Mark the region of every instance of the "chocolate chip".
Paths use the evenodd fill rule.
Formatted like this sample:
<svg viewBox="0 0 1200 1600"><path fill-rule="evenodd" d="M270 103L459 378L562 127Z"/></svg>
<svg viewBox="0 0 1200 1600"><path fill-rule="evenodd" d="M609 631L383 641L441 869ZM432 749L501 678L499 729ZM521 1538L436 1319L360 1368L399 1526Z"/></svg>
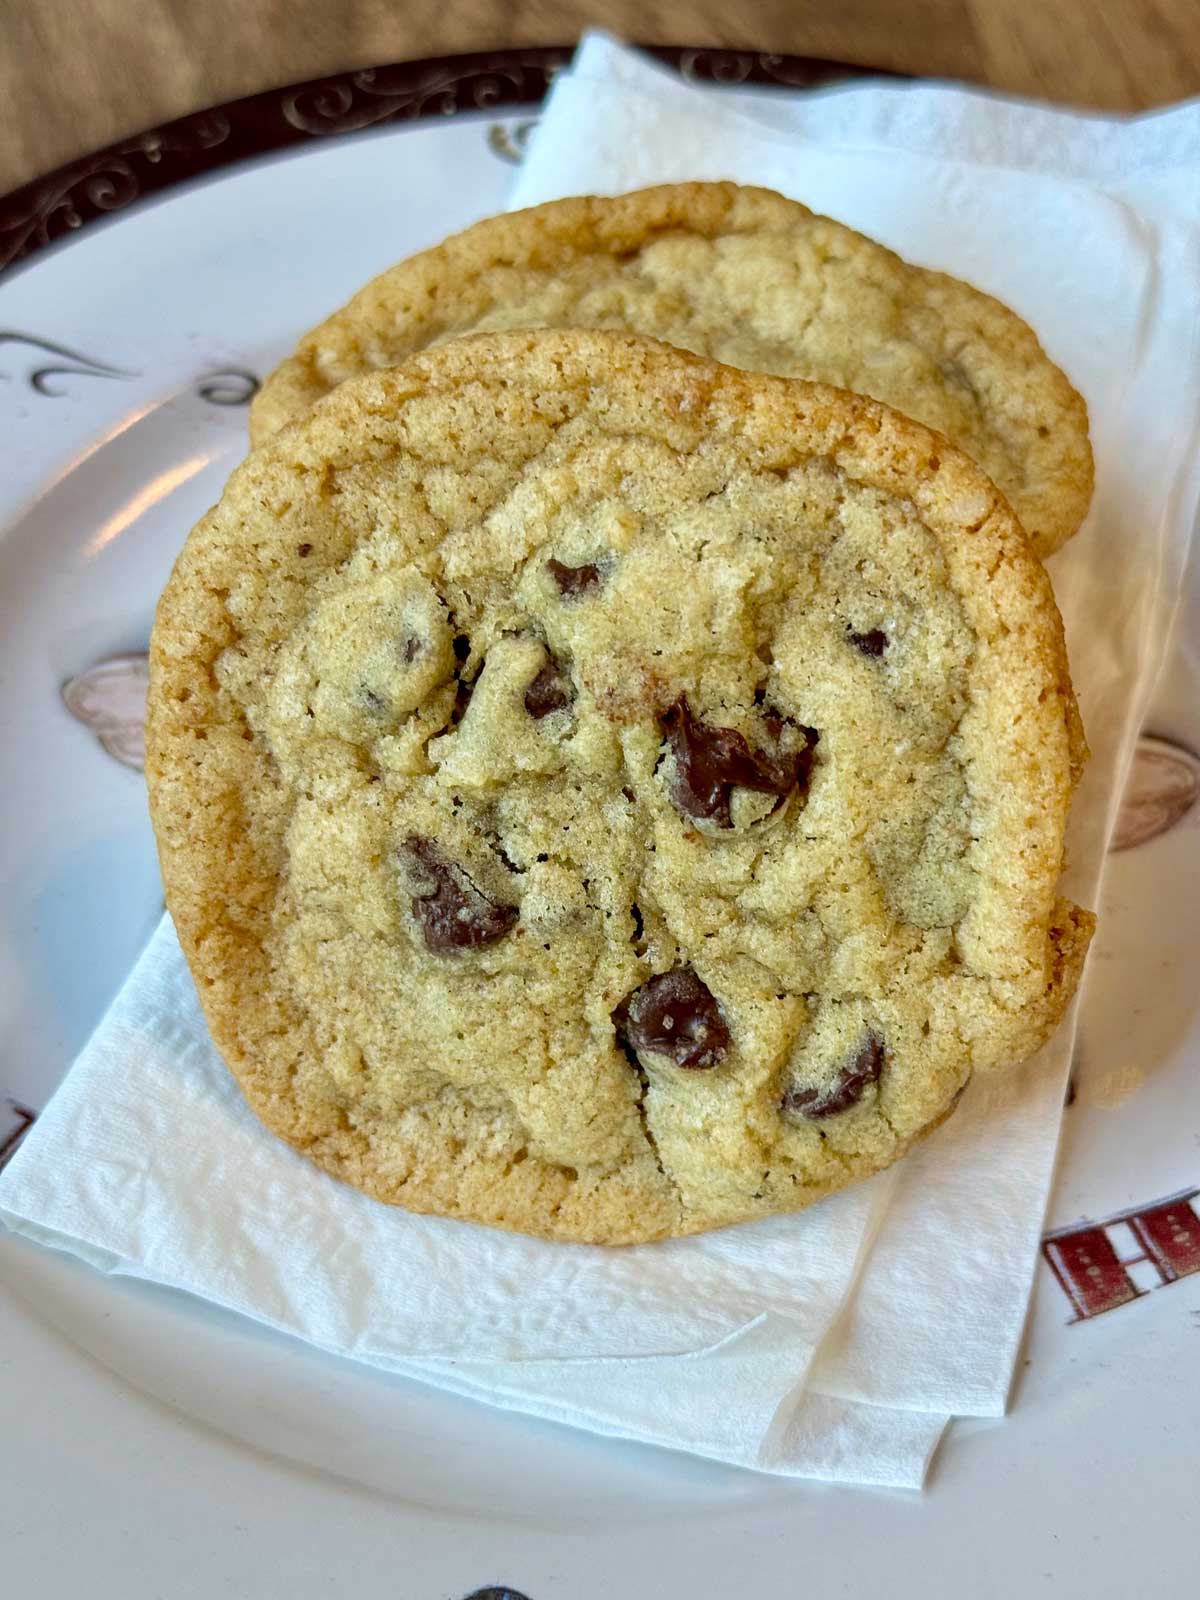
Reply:
<svg viewBox="0 0 1200 1600"><path fill-rule="evenodd" d="M690 1069L708 1069L718 1064L729 1047L730 1033L716 998L690 966L657 975L627 997L612 1015L618 1032L636 1053L647 1051L668 1056L678 1066Z"/></svg>
<svg viewBox="0 0 1200 1600"><path fill-rule="evenodd" d="M733 729L710 726L692 715L685 693L658 718L675 757L675 772L671 787L671 800L685 816L715 821L723 829L732 826L730 803L732 788L739 786L782 797L808 781L817 736L805 728L806 737L811 734L811 743L798 753L773 755L761 750L752 750L742 734ZM780 733L785 719L779 718Z"/></svg>
<svg viewBox="0 0 1200 1600"><path fill-rule="evenodd" d="M303 543L297 546L297 555L302 558L307 557L311 552L313 547L311 543Z"/></svg>
<svg viewBox="0 0 1200 1600"><path fill-rule="evenodd" d="M479 947L496 941L511 929L518 920L519 907L497 902L477 887L461 867L447 859L433 842L421 836L411 835L405 841L403 850L418 879L426 885L413 894L413 913L421 927L427 948L436 952Z"/></svg>
<svg viewBox="0 0 1200 1600"><path fill-rule="evenodd" d="M602 576L599 566L592 564L570 567L553 558L549 558L546 565L560 592L565 597L572 598L584 593L600 584Z"/></svg>
<svg viewBox="0 0 1200 1600"><path fill-rule="evenodd" d="M410 635L404 639L401 650L403 659L406 664L411 664L422 653L422 642L416 635Z"/></svg>
<svg viewBox="0 0 1200 1600"><path fill-rule="evenodd" d="M474 681L468 681L460 678L457 684L455 700L451 711L450 720L451 726L458 726L470 702L474 687Z"/></svg>
<svg viewBox="0 0 1200 1600"><path fill-rule="evenodd" d="M540 719L571 704L574 698L573 689L568 679L552 658L543 665L525 693L524 700L525 709L534 719Z"/></svg>
<svg viewBox="0 0 1200 1600"><path fill-rule="evenodd" d="M881 657L889 643L888 637L882 630L874 629L862 633L847 629L847 635L851 643L864 655L875 658Z"/></svg>
<svg viewBox="0 0 1200 1600"><path fill-rule="evenodd" d="M817 1120L842 1113L858 1103L867 1087L879 1080L885 1060L884 1041L872 1030L866 1035L854 1054L843 1063L832 1086L825 1088L792 1087L783 1098L783 1110Z"/></svg>
<svg viewBox="0 0 1200 1600"><path fill-rule="evenodd" d="M801 765L800 782L806 785L819 739L818 730L798 722L793 718L784 714L772 705L766 705L762 713L762 720L770 737L778 744L782 739L785 726L797 728L805 737L807 747L795 757Z"/></svg>

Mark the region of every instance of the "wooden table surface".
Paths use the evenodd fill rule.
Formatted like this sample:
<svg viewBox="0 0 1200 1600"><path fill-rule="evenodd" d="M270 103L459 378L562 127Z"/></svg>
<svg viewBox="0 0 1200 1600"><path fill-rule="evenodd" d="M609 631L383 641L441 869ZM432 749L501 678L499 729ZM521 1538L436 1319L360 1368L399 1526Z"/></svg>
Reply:
<svg viewBox="0 0 1200 1600"><path fill-rule="evenodd" d="M0 192L113 140L203 107L269 88L354 67L509 46L567 43L589 22L602 22L625 37L643 42L727 46L808 55L908 73L956 78L1073 105L1128 112L1200 94L1200 0L740 0L606 0L588 5L584 0L0 0Z"/></svg>

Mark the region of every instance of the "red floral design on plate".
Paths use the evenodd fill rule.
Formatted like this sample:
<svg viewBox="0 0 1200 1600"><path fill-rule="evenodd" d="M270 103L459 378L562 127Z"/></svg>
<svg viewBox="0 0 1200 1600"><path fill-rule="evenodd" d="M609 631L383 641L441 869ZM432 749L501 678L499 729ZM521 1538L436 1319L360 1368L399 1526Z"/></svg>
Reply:
<svg viewBox="0 0 1200 1600"><path fill-rule="evenodd" d="M1072 1322L1087 1320L1200 1270L1200 1215L1193 1204L1200 1195L1200 1188L1193 1188L1151 1203L1115 1214L1100 1222L1084 1222L1054 1231L1043 1238L1042 1253L1073 1308ZM1140 1288L1131 1270L1142 1266L1148 1270L1138 1275L1150 1280Z"/></svg>

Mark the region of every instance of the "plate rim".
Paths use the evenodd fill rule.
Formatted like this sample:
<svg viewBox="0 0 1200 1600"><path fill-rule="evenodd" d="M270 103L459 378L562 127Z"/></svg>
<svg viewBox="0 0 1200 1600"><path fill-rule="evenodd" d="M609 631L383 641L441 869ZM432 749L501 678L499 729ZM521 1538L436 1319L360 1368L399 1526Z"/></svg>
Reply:
<svg viewBox="0 0 1200 1600"><path fill-rule="evenodd" d="M299 81L210 105L101 147L41 174L0 196L0 282L6 282L45 253L71 243L87 229L191 181L239 165L400 124L427 122L465 113L508 112L541 105L557 73L571 62L575 44L507 48L427 57L367 66ZM641 45L635 46L691 82L786 89L809 88L865 76L896 77L894 72L821 57L703 45Z"/></svg>

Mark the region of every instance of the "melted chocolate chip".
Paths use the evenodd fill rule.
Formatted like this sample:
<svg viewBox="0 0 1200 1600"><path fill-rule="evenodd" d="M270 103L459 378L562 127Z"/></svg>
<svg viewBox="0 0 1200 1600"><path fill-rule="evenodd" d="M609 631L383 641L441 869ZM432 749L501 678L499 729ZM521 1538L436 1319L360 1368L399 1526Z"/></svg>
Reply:
<svg viewBox="0 0 1200 1600"><path fill-rule="evenodd" d="M546 565L560 592L565 597L572 598L584 593L600 584L602 577L601 569L596 564L587 564L576 567L568 566L551 557Z"/></svg>
<svg viewBox="0 0 1200 1600"><path fill-rule="evenodd" d="M627 997L613 1014L613 1022L623 1039L637 1054L647 1051L665 1055L681 1068L704 1069L716 1066L725 1055L730 1043L730 1032L715 997L690 966L657 975Z"/></svg>
<svg viewBox="0 0 1200 1600"><path fill-rule="evenodd" d="M732 788L739 786L784 798L795 787L807 784L817 736L805 728L812 741L799 753L786 755L751 749L743 735L734 729L711 726L692 716L686 695L682 694L658 719L675 756L675 772L671 787L671 800L685 816L715 821L723 829L732 826L730 803ZM784 719L777 719L780 733Z"/></svg>
<svg viewBox="0 0 1200 1600"><path fill-rule="evenodd" d="M297 548L297 555L302 558L307 557L311 552L313 547L311 543L301 543Z"/></svg>
<svg viewBox="0 0 1200 1600"><path fill-rule="evenodd" d="M436 952L479 947L496 941L511 929L518 919L519 907L495 902L474 884L463 869L446 858L431 840L413 834L406 839L403 849L418 878L427 885L413 895L413 913L421 927L427 948Z"/></svg>
<svg viewBox="0 0 1200 1600"><path fill-rule="evenodd" d="M571 704L574 698L573 689L568 679L552 658L543 665L525 693L524 700L525 709L534 719L540 719Z"/></svg>
<svg viewBox="0 0 1200 1600"><path fill-rule="evenodd" d="M866 1035L855 1053L843 1063L834 1084L826 1089L793 1087L784 1097L782 1110L802 1115L814 1121L842 1113L858 1103L867 1087L879 1080L885 1060L884 1041L873 1031Z"/></svg>
<svg viewBox="0 0 1200 1600"><path fill-rule="evenodd" d="M422 641L416 635L409 635L403 641L401 649L402 658L406 664L411 664L422 653Z"/></svg>
<svg viewBox="0 0 1200 1600"><path fill-rule="evenodd" d="M875 658L881 657L889 643L886 633L878 629L873 629L863 633L848 630L847 635L851 643L864 655Z"/></svg>
<svg viewBox="0 0 1200 1600"><path fill-rule="evenodd" d="M815 762L816 751L820 736L818 730L806 725L798 724L806 739L806 746L794 757L797 779L797 786L801 792L806 794L808 790L813 766Z"/></svg>

